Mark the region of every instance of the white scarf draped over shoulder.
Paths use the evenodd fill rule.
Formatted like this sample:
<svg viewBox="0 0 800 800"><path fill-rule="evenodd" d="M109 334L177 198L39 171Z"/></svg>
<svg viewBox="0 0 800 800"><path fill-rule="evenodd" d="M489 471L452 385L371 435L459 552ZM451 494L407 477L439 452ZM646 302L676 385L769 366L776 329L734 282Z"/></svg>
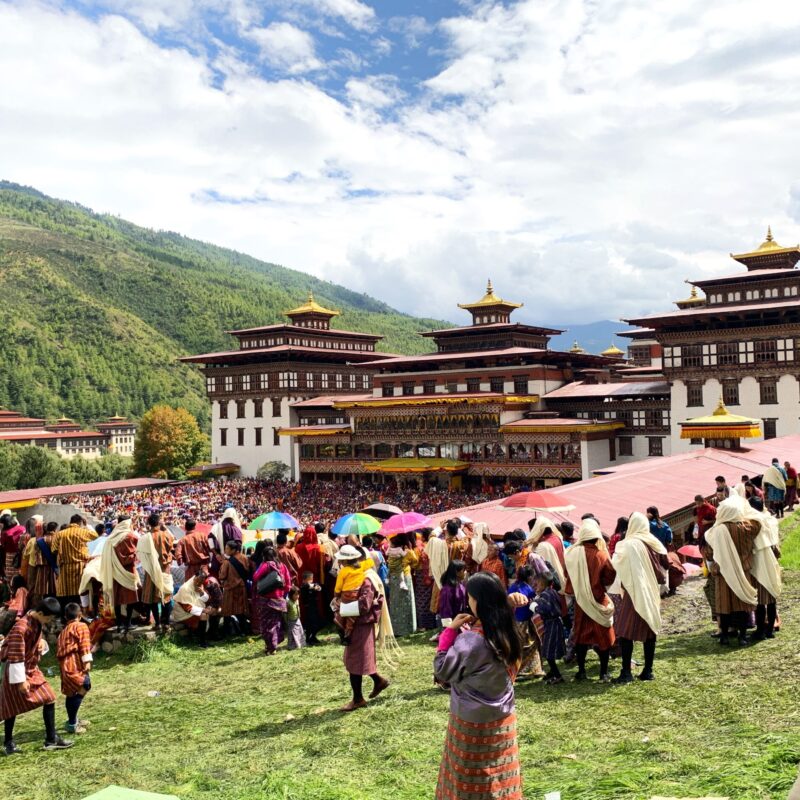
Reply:
<svg viewBox="0 0 800 800"><path fill-rule="evenodd" d="M432 534L425 546L425 552L428 557L430 573L438 589L441 589L441 580L444 573L449 565L449 550L445 541Z"/></svg>
<svg viewBox="0 0 800 800"><path fill-rule="evenodd" d="M137 555L144 570L151 579L160 595L171 595L174 589L174 584L171 575L165 575L161 569L159 554L156 547L152 532L149 531L140 538L137 545Z"/></svg>
<svg viewBox="0 0 800 800"><path fill-rule="evenodd" d="M650 532L648 518L642 512L634 512L629 519L625 538L617 543L612 562L623 589L630 597L636 612L657 636L661 630L660 593L658 581L653 569L649 551L666 556L666 547Z"/></svg>
<svg viewBox="0 0 800 800"><path fill-rule="evenodd" d="M757 604L758 594L744 571L739 554L734 544L726 523L741 522L745 521L748 504L737 493L719 504L715 524L704 536L714 552L714 560L718 565L723 578L730 589L742 602L752 606Z"/></svg>
<svg viewBox="0 0 800 800"><path fill-rule="evenodd" d="M125 588L134 591L139 587L140 581L138 573L135 569L131 572L123 567L115 551L115 547L128 535L132 532L131 520L127 519L118 523L108 536L101 555L100 574L100 580L102 584L105 603L109 604L113 603L113 582L115 581Z"/></svg>
<svg viewBox="0 0 800 800"><path fill-rule="evenodd" d="M374 569L367 569L363 576L370 581L376 593L383 598L383 602L378 620L375 624L375 634L378 653L383 657L387 665L392 669L396 666L395 657L402 655L401 650L395 639L389 609L388 597L386 597L384 584Z"/></svg>
<svg viewBox="0 0 800 800"><path fill-rule="evenodd" d="M780 469L774 465L772 465L766 469L763 476L762 482L770 484L781 491L786 491L786 482Z"/></svg>
<svg viewBox="0 0 800 800"><path fill-rule="evenodd" d="M542 541L542 537L549 531L562 539L561 535L555 523L546 517L540 516L536 520L528 538L533 548L534 552L548 562L557 576L561 587L560 594L565 594L566 577L557 550L549 541Z"/></svg>
<svg viewBox="0 0 800 800"><path fill-rule="evenodd" d="M595 622L607 628L612 628L614 605L606 593L601 603L595 599L592 589L586 556L585 543L597 541L600 549L605 550L605 545L598 523L593 519L587 519L582 522L576 542L565 552L566 567L575 595L575 599L581 610L585 613Z"/></svg>
<svg viewBox="0 0 800 800"><path fill-rule="evenodd" d="M765 511L759 511L752 507L746 499L743 484L738 484L734 490L737 496L741 497L743 501L742 508L744 520L754 520L760 522L760 531L754 542L751 576L774 598L778 599L782 591L782 571L777 558L772 548L780 545L779 523L772 515Z"/></svg>

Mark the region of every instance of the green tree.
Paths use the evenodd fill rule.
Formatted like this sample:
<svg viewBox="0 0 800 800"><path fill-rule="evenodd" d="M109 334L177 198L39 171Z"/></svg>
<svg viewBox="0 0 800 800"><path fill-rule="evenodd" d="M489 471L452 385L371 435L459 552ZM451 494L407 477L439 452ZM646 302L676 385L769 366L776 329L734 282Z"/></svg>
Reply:
<svg viewBox="0 0 800 800"><path fill-rule="evenodd" d="M0 491L6 491L16 489L19 477L21 455L19 446L8 442L0 441Z"/></svg>
<svg viewBox="0 0 800 800"><path fill-rule="evenodd" d="M99 482L105 479L103 471L97 460L89 460L80 456L76 456L68 462L72 483L88 483Z"/></svg>
<svg viewBox="0 0 800 800"><path fill-rule="evenodd" d="M124 457L116 453L110 453L101 457L98 462L102 475L101 481L112 481L123 480L131 476L133 464L131 457Z"/></svg>
<svg viewBox="0 0 800 800"><path fill-rule="evenodd" d="M282 461L270 461L262 465L257 472L257 477L263 480L282 480L286 478L290 471L290 467Z"/></svg>
<svg viewBox="0 0 800 800"><path fill-rule="evenodd" d="M17 483L17 488L22 489L64 485L72 482L71 472L67 463L57 454L47 448L35 446L26 446L21 448L21 455L19 467L19 477Z"/></svg>
<svg viewBox="0 0 800 800"><path fill-rule="evenodd" d="M209 439L200 429L196 420L189 411L183 408L173 408L167 405L156 405L144 414L140 422L137 434L134 455L134 472L140 476L151 476L163 474L172 479L186 478L186 470L209 455Z"/></svg>

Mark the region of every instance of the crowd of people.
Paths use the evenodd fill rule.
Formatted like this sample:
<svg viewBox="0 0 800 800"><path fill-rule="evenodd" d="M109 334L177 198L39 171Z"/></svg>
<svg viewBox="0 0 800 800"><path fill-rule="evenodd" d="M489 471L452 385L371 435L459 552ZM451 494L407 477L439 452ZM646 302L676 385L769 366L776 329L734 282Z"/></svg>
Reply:
<svg viewBox="0 0 800 800"><path fill-rule="evenodd" d="M10 512L0 512L0 541L5 549L3 584L12 592L0 620L7 633L0 655L7 666L0 691L0 715L5 721L5 753L17 753L12 731L18 714L43 706L48 750L72 746L54 731L54 695L38 667L42 627L59 616L66 624L57 644L70 733L84 731L77 709L90 687L91 658L105 632L114 626L122 633L144 624L163 635L179 622L203 648L213 639L257 631L263 639L265 656L274 656L285 638L289 649L318 645L326 628L338 633L352 695L343 712L361 709L388 687L390 681L378 671L378 658L390 665L397 656L396 639L426 629L437 645L433 681L451 694L450 717L436 797L522 798L514 706L515 681L541 679L550 687L565 683L564 665L575 664L574 681L589 681L588 653L597 653L599 682L620 685L633 682L634 645L642 643L641 681L655 680L656 643L662 629L661 598L675 592L689 568L707 573L706 591L720 644L744 644L775 636L780 585L778 517L796 504L796 475L775 460L756 481L744 476L732 489L721 475L712 495L697 494L693 525L677 538L654 506L618 519L612 534L590 512L574 523L536 514L523 529L500 532L464 516L402 534L338 537L330 531L334 517L377 500L334 484L305 486L247 481L185 485L107 497L69 498L105 521L92 528L79 513L62 529L35 516L22 527ZM249 519L270 507L295 512L307 522L294 531L280 530L247 549L242 516ZM383 497L435 513L463 499L451 492ZM373 681L368 699L363 696L363 676ZM611 659L619 659L619 674L612 678Z"/></svg>

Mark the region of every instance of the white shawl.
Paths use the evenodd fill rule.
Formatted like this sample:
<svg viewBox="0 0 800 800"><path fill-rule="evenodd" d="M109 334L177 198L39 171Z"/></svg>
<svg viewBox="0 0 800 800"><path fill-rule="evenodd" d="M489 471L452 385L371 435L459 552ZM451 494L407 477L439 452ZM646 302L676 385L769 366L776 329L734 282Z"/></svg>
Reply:
<svg viewBox="0 0 800 800"><path fill-rule="evenodd" d="M231 507L226 509L220 520L213 525L211 532L216 538L221 548L223 547L222 520L231 519L236 526L243 531L244 527L235 508Z"/></svg>
<svg viewBox="0 0 800 800"><path fill-rule="evenodd" d="M101 582L100 570L101 568L101 559L99 556L91 559L85 564L81 577L79 588L79 595L83 595L89 592L90 583L92 579Z"/></svg>
<svg viewBox="0 0 800 800"><path fill-rule="evenodd" d="M489 528L487 523L475 523L474 530L474 534L471 540L472 554L472 558L477 564L481 564L488 556L489 538Z"/></svg>
<svg viewBox="0 0 800 800"><path fill-rule="evenodd" d="M786 487L786 483L780 469L774 465L772 465L766 469L763 476L763 482L774 486L781 491L785 491Z"/></svg>
<svg viewBox="0 0 800 800"><path fill-rule="evenodd" d="M666 549L660 541L650 533L648 518L640 512L634 512L629 519L625 540L618 541L612 561L623 589L631 598L635 611L643 618L654 634L658 635L661 629L660 592L658 581L653 570L648 548L659 555L666 555Z"/></svg>
<svg viewBox="0 0 800 800"><path fill-rule="evenodd" d="M385 588L382 580L374 569L368 569L363 576L370 581L374 588L376 593L383 597L383 601L379 618L375 625L375 635L378 652L383 656L387 666L393 669L395 666L394 655L401 655L401 650L395 639L389 609L388 599L385 594Z"/></svg>
<svg viewBox="0 0 800 800"><path fill-rule="evenodd" d="M174 589L174 585L171 574L165 575L161 569L159 557L151 530L138 539L137 554L144 570L150 577L158 592L162 597L171 595Z"/></svg>
<svg viewBox="0 0 800 800"><path fill-rule="evenodd" d="M101 555L100 578L103 587L104 601L108 604L113 604L113 580L128 590L136 590L141 585L137 569L131 572L124 568L115 552L115 548L125 536L131 533L131 520L127 519L118 523L108 536Z"/></svg>
<svg viewBox="0 0 800 800"><path fill-rule="evenodd" d="M595 600L592 590L584 544L588 542L599 540L604 545L601 531L596 521L592 519L587 519L582 522L576 543L567 549L565 556L567 572L572 583L576 601L579 606L592 620L606 628L612 627L614 607L609 597L605 594L602 603Z"/></svg>
<svg viewBox="0 0 800 800"><path fill-rule="evenodd" d="M760 531L754 542L751 576L775 599L779 599L782 589L782 573L781 568L772 548L780 545L779 523L769 512L755 510L745 498L745 492L743 484L738 484L734 489L736 496L742 498L742 508L744 519L757 521L761 524Z"/></svg>
<svg viewBox="0 0 800 800"><path fill-rule="evenodd" d="M745 573L738 553L734 545L726 524L728 522L742 522L745 518L745 510L743 506L743 499L737 494L721 502L717 510L716 523L705 535L707 541L713 549L715 562L719 565L720 571L727 585L741 601L749 605L757 605L758 594Z"/></svg>
<svg viewBox="0 0 800 800"><path fill-rule="evenodd" d="M189 605L194 608L205 608L208 600L208 595L206 594L202 584L199 588L195 586L194 576L183 583L174 597L174 604L173 619L177 622L183 622L192 616L191 612L187 612L183 609L183 605Z"/></svg>
<svg viewBox="0 0 800 800"><path fill-rule="evenodd" d="M446 543L435 535L431 535L426 545L425 550L427 557L428 555L430 573L438 589L441 589L441 579L449 564L449 550Z"/></svg>
<svg viewBox="0 0 800 800"><path fill-rule="evenodd" d="M528 536L528 541L534 545L538 544L542 537L547 532L548 528L562 539L561 535L555 523L547 517L538 516Z"/></svg>

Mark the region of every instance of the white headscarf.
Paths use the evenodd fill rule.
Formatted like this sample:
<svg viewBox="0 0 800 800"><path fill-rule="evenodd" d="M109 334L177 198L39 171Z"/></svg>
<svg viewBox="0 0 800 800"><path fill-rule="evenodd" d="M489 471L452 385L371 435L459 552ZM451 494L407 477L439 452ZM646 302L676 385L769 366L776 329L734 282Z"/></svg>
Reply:
<svg viewBox="0 0 800 800"><path fill-rule="evenodd" d="M576 541L565 553L566 568L573 587L577 604L592 620L606 628L612 627L614 606L607 594L603 598L602 602L598 602L594 597L588 569L584 544L590 542L599 540L604 548L603 537L596 520L589 518L583 521Z"/></svg>
<svg viewBox="0 0 800 800"><path fill-rule="evenodd" d="M447 545L444 540L432 534L425 546L425 552L428 557L430 573L437 587L441 590L441 579L449 564L449 550Z"/></svg>
<svg viewBox="0 0 800 800"><path fill-rule="evenodd" d="M533 527L529 533L528 540L531 544L536 545L547 531L549 529L560 538L563 538L555 523L547 517L539 515L536 519Z"/></svg>
<svg viewBox="0 0 800 800"><path fill-rule="evenodd" d="M661 626L660 601L660 591L658 581L653 569L647 548L660 555L666 555L666 549L660 541L650 533L649 522L646 516L640 512L634 512L629 519L625 539L618 541L612 561L623 589L631 598L635 611L643 618L654 634L659 635Z"/></svg>
<svg viewBox="0 0 800 800"><path fill-rule="evenodd" d="M135 591L140 584L138 571L131 572L123 567L115 551L115 547L120 543L122 539L132 532L131 519L125 519L116 525L107 538L101 555L100 578L103 588L104 600L107 605L113 604L113 582L115 581L125 588Z"/></svg>
<svg viewBox="0 0 800 800"><path fill-rule="evenodd" d="M720 571L727 585L742 602L752 606L757 604L758 594L744 571L740 557L734 545L726 523L731 522L743 522L745 518L744 499L737 494L721 502L717 510L716 523L705 535L706 540L713 549L715 562L719 565Z"/></svg>
<svg viewBox="0 0 800 800"><path fill-rule="evenodd" d="M734 489L736 496L742 498L742 512L745 520L754 520L760 523L760 531L754 542L751 576L775 599L779 598L782 591L782 573L781 568L772 548L780 546L780 535L778 522L772 515L765 511L759 511L751 506L745 498L745 492L743 484L738 484Z"/></svg>
<svg viewBox="0 0 800 800"><path fill-rule="evenodd" d="M561 587L560 593L563 595L566 583L564 571L558 553L553 545L546 541L541 541L545 533L549 530L563 540L559 530L554 522L545 516L538 516L529 534L528 541L534 546L534 552L548 562L557 576Z"/></svg>
<svg viewBox="0 0 800 800"><path fill-rule="evenodd" d="M477 564L481 564L488 556L489 536L489 529L488 524L479 522L474 525L474 535L471 541L472 553L472 558Z"/></svg>

